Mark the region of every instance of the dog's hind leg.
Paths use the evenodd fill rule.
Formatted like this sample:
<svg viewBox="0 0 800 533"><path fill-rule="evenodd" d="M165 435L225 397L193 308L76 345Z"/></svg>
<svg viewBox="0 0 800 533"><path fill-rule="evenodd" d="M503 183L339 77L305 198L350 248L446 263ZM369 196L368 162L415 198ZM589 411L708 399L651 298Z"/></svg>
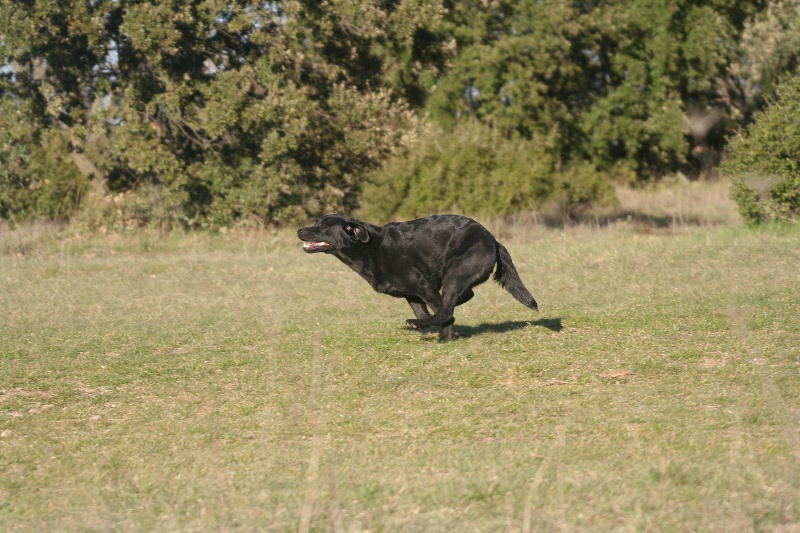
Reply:
<svg viewBox="0 0 800 533"><path fill-rule="evenodd" d="M473 289L469 289L459 297L456 303L456 306L462 305L470 300L474 297L474 292L471 290Z"/></svg>
<svg viewBox="0 0 800 533"><path fill-rule="evenodd" d="M452 332L454 319L453 314L455 307L471 299L474 295L472 288L488 279L494 266L494 257L486 254L485 250L476 247L467 251L459 260L460 267L455 268L446 274L442 284L441 305L437 306L435 313L432 316L408 320L407 325L413 329L419 329L439 325L443 328L441 340L452 340Z"/></svg>
<svg viewBox="0 0 800 533"><path fill-rule="evenodd" d="M446 342L454 340L455 336L454 325L455 321L454 318L442 325L442 330L438 340L438 342ZM467 302L474 297L474 292L470 289L459 297L455 305L457 306Z"/></svg>
<svg viewBox="0 0 800 533"><path fill-rule="evenodd" d="M438 339L438 342L446 342L454 340L455 336L454 325L454 319L447 324L442 326L442 330Z"/></svg>

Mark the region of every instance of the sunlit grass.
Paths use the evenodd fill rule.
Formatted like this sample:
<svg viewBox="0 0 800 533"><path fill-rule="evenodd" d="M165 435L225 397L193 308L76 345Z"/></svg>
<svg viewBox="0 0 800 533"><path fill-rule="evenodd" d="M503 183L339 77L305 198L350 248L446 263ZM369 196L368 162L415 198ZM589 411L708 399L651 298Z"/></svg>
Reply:
<svg viewBox="0 0 800 533"><path fill-rule="evenodd" d="M654 185L640 188L616 187L616 193L620 202L619 211L623 214L628 214L632 218L663 225L733 225L740 221L735 202L730 198L730 186L728 181L724 179L692 181L677 177L670 180L665 180Z"/></svg>
<svg viewBox="0 0 800 533"><path fill-rule="evenodd" d="M330 256L303 254L287 232L246 237L197 235L78 238L0 255L0 531L212 530L457 531L790 531L800 526L800 287L800 233L797 229L685 228L650 235L623 224L603 229L508 229L510 255L543 310L536 316L493 283L479 287L474 300L456 310L458 340L440 346L435 333L420 334L402 328L411 311L404 302L374 293L366 283Z"/></svg>

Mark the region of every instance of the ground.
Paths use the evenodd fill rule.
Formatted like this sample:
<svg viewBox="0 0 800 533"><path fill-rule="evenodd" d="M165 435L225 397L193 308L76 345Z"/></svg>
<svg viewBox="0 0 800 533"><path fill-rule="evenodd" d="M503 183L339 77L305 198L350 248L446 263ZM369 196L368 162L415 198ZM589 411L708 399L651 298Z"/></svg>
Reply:
<svg viewBox="0 0 800 533"><path fill-rule="evenodd" d="M244 531L800 531L800 289L800 231L793 225L754 230L728 222L666 220L640 211L606 226L587 224L557 230L524 223L487 223L509 249L522 278L542 308L536 315L490 281L456 314L458 340L440 346L436 332L421 334L403 328L411 313L405 302L374 293L366 283L330 256L305 254L289 232L159 235L143 233L89 237L71 233L2 234L0 251L0 529L6 531L196 531L240 529Z"/></svg>

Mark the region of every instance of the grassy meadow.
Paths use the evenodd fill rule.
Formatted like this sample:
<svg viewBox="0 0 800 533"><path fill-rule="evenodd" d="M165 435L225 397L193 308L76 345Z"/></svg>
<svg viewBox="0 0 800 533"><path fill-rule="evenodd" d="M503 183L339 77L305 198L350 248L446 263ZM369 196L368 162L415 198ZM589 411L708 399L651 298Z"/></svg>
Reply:
<svg viewBox="0 0 800 533"><path fill-rule="evenodd" d="M668 220L668 225L649 225L634 217L603 227L584 225L559 230L527 225L489 225L509 250L524 281L541 306L536 316L491 282L456 312L457 341L438 345L436 331L421 334L402 327L412 313L406 302L374 293L364 281L331 256L304 254L290 233L160 236L141 233L88 237L41 228L0 232L0 531L639 531L798 532L800 527L800 231L796 226L759 229L741 228L723 214L712 224L696 224L704 203L648 217Z"/></svg>

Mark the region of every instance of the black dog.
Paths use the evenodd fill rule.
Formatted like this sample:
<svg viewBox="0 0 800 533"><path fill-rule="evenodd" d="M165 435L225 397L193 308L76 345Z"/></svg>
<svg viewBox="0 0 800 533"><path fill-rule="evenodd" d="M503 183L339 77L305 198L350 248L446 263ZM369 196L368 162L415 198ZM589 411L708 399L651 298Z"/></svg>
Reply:
<svg viewBox="0 0 800 533"><path fill-rule="evenodd" d="M438 215L400 223L390 223L380 227L339 215L323 216L314 226L298 229L298 237L304 241L303 249L308 253L326 252L335 256L368 281L377 292L407 299L417 318L406 322L411 329L442 326L439 342L452 340L454 336L454 308L470 300L474 295L472 288L486 281L496 265L494 278L520 302L533 310L539 310L536 301L522 283L506 249L479 223L466 217L451 215ZM432 316L428 310L428 306L436 312Z"/></svg>

